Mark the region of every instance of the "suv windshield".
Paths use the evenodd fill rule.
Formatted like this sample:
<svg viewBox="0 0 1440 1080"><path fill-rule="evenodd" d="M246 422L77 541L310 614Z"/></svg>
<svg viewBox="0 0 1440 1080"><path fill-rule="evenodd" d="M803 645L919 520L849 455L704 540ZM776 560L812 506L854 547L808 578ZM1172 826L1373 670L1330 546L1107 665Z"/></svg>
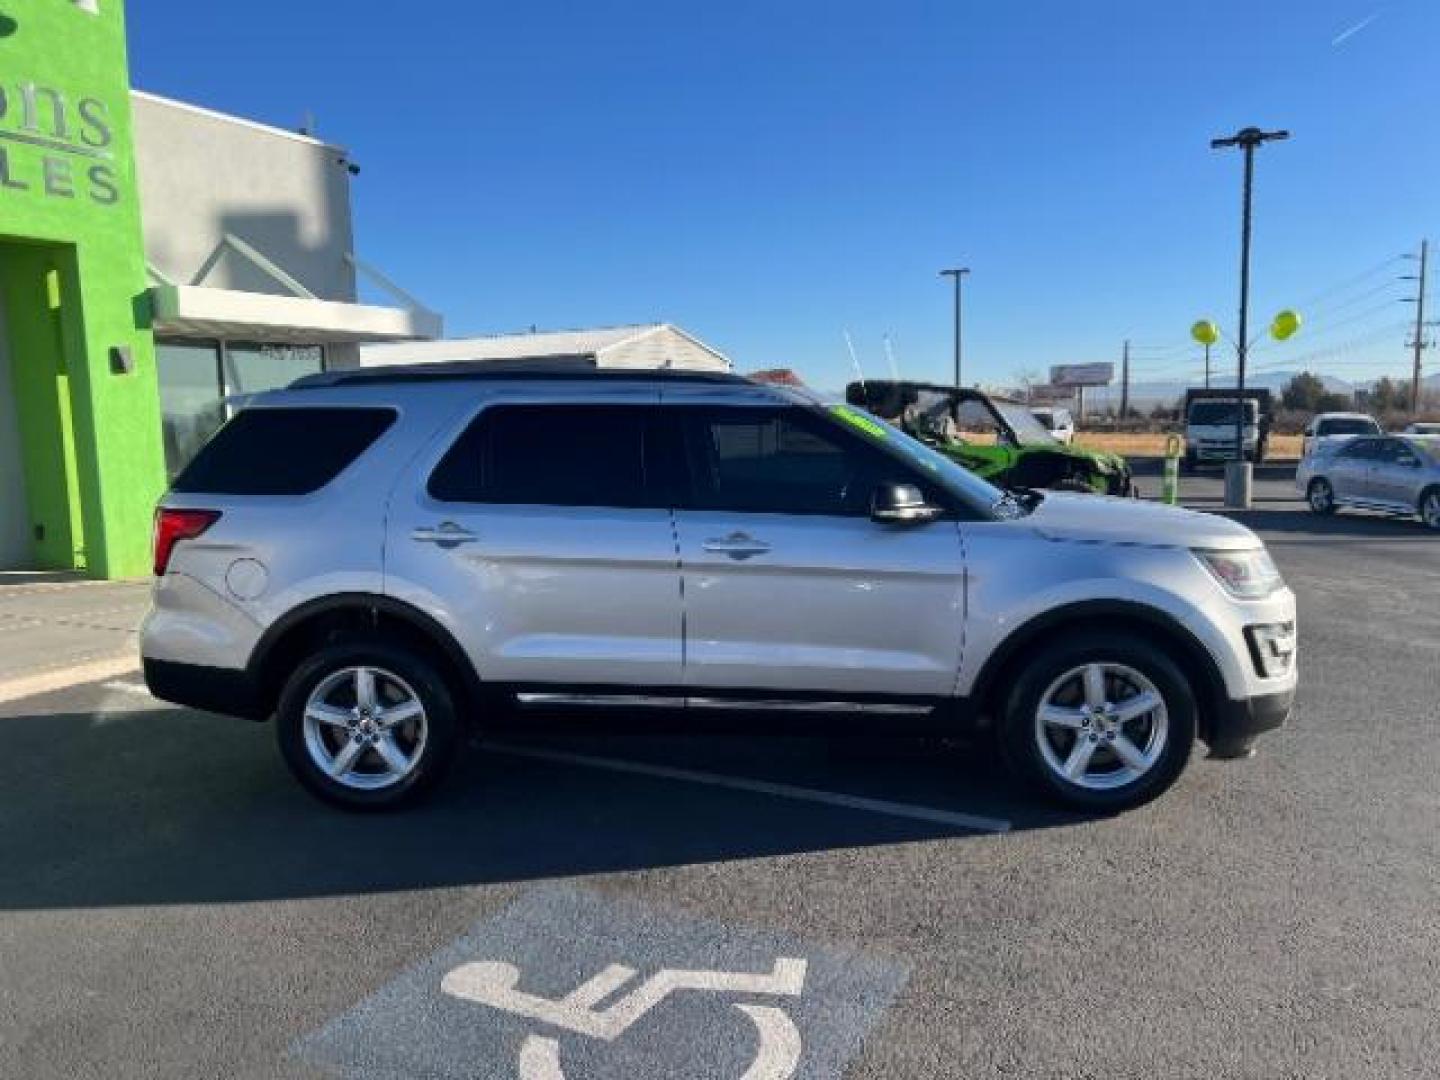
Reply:
<svg viewBox="0 0 1440 1080"><path fill-rule="evenodd" d="M1203 426L1228 424L1233 425L1237 418L1235 402L1220 400L1195 402L1191 405L1188 418L1190 424ZM1248 401L1244 403L1246 422L1253 422L1257 414L1256 402Z"/></svg>
<svg viewBox="0 0 1440 1080"><path fill-rule="evenodd" d="M1051 432L1044 427L1026 407L1015 403L992 399L992 404L1012 430L1020 444L1024 446L1053 446L1058 444Z"/></svg>

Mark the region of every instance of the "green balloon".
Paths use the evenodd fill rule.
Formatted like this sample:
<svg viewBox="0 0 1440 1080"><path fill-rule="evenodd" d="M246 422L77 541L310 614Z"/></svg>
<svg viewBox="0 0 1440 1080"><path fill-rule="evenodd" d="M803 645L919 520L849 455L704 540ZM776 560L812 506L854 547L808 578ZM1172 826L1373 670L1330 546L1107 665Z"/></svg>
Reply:
<svg viewBox="0 0 1440 1080"><path fill-rule="evenodd" d="M1191 331L1192 338L1203 345L1214 345L1219 339L1219 331L1214 322L1207 320L1200 320L1193 324Z"/></svg>
<svg viewBox="0 0 1440 1080"><path fill-rule="evenodd" d="M1294 335L1301 326L1301 318L1294 310L1286 309L1278 313L1273 320L1270 330L1271 334L1276 340L1283 341Z"/></svg>

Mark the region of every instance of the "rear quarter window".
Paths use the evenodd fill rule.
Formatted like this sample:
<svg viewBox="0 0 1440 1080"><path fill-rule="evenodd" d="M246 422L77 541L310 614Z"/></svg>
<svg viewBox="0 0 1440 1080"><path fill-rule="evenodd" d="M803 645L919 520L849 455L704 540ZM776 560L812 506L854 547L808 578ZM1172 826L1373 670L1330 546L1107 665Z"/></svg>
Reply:
<svg viewBox="0 0 1440 1080"><path fill-rule="evenodd" d="M363 454L394 422L397 413L389 408L300 407L296 408L252 408L243 410L221 429L178 476L171 488L174 492L245 495L301 495L320 490Z"/></svg>

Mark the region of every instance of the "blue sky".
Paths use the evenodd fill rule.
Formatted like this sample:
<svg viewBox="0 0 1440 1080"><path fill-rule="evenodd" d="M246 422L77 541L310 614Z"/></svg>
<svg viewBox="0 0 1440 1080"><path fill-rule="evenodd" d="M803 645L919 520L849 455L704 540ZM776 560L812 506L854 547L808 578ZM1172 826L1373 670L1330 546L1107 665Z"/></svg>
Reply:
<svg viewBox="0 0 1440 1080"><path fill-rule="evenodd" d="M360 252L446 314L452 334L671 320L731 353L742 369L792 365L818 386L837 387L850 375L842 332L849 330L868 374L883 372L887 332L906 377L946 379L951 363L951 293L936 271L959 262L974 269L966 285L966 379L1000 383L1056 363L1118 359L1123 338L1137 342L1135 378L1187 376L1197 369L1186 328L1205 314L1234 332L1241 155L1211 151L1207 140L1250 124L1291 129L1292 141L1263 148L1258 158L1253 323L1262 328L1277 308L1297 304L1309 325L1287 345L1257 350L1257 366L1314 366L1351 379L1409 371L1403 346L1407 263L1384 261L1440 232L1440 64L1440 5L1426 0L998 3L825 2L368 4L351 0L248 0L244 5L132 0L129 11L133 81L138 87L290 128L312 112L321 136L349 147L364 170L353 186Z"/></svg>

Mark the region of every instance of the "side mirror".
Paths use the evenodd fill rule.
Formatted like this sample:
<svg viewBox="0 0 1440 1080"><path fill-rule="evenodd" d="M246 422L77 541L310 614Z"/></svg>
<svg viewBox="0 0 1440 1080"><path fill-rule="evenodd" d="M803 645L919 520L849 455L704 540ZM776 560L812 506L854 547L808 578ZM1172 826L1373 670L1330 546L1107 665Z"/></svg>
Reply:
<svg viewBox="0 0 1440 1080"><path fill-rule="evenodd" d="M883 482L876 489L872 499L871 516L873 521L885 524L918 524L936 520L942 513L941 508L926 503L919 488L911 484Z"/></svg>

